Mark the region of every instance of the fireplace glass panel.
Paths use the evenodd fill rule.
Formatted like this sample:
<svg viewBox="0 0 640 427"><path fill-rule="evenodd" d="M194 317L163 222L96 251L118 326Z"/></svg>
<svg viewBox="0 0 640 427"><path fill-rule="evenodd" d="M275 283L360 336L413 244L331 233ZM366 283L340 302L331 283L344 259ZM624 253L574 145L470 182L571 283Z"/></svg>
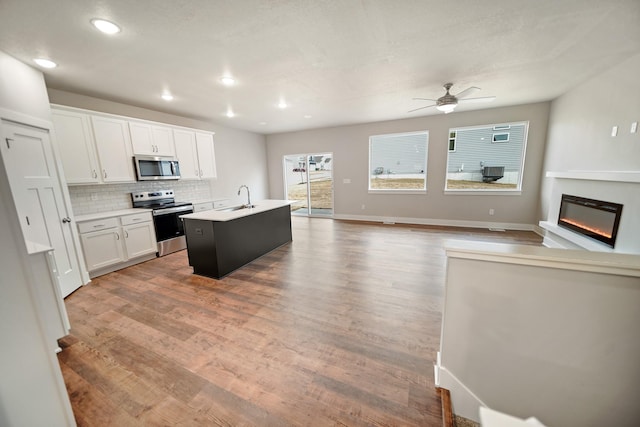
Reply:
<svg viewBox="0 0 640 427"><path fill-rule="evenodd" d="M615 203L601 201L563 194L562 199L558 224L573 231L588 237L595 239L614 248L619 223L622 210L622 205Z"/></svg>

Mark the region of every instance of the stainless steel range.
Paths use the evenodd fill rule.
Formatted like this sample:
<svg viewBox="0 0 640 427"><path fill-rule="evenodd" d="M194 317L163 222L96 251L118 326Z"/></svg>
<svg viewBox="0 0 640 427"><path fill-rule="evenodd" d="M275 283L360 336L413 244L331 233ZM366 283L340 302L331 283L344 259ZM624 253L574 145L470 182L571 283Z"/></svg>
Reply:
<svg viewBox="0 0 640 427"><path fill-rule="evenodd" d="M142 192L131 193L132 200L134 208L143 208L152 209L155 229L158 246L158 257L187 248L183 223L179 216L193 212L193 205L189 202L175 202L174 194L173 190L160 190L162 191Z"/></svg>

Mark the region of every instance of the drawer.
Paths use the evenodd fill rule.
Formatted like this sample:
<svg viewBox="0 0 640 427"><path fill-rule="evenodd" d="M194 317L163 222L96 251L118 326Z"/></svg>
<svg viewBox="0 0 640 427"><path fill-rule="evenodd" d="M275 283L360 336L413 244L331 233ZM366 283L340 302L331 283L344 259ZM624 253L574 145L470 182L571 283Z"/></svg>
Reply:
<svg viewBox="0 0 640 427"><path fill-rule="evenodd" d="M120 217L122 225L127 225L139 223L152 221L152 212L142 212L139 214L132 214Z"/></svg>
<svg viewBox="0 0 640 427"><path fill-rule="evenodd" d="M119 218L114 217L97 220L89 221L78 223L78 229L80 233L85 233L107 229L111 228L115 228L119 226L118 219Z"/></svg>
<svg viewBox="0 0 640 427"><path fill-rule="evenodd" d="M212 202L213 204L213 209L219 209L224 208L230 206L230 200L228 199L225 199L221 200L216 200Z"/></svg>
<svg viewBox="0 0 640 427"><path fill-rule="evenodd" d="M202 203L198 203L194 204L194 212L198 212L215 209L214 208L214 203L212 202L206 202Z"/></svg>

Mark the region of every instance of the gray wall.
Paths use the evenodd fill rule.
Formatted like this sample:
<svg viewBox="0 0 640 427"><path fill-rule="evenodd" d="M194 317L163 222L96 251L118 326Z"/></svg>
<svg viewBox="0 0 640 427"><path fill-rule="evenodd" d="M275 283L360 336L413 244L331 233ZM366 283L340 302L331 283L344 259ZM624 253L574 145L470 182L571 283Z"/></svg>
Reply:
<svg viewBox="0 0 640 427"><path fill-rule="evenodd" d="M537 103L512 107L434 115L409 119L268 135L267 140L267 151L270 195L275 198L284 197L282 161L284 155L304 153L333 152L335 215L342 216L384 217L471 222L497 222L509 224L537 224L539 185L546 139L549 103ZM524 178L521 195L458 195L444 194L448 146L449 128L518 121L530 121ZM426 195L406 195L368 194L368 143L370 135L416 131L429 130L429 144ZM489 217L489 209L494 209L495 215ZM352 183L344 183L344 179L350 179Z"/></svg>
<svg viewBox="0 0 640 427"><path fill-rule="evenodd" d="M239 186L245 184L249 186L254 200L268 198L269 192L267 181L267 167L265 141L265 136L250 132L238 130L215 123L205 122L128 105L58 90L49 89L49 97L52 103L154 121L176 125L190 127L215 132L214 139L218 179L207 181L210 189L210 198L228 198L240 200L237 196ZM140 191L145 191L144 184L139 184ZM129 192L130 186L125 185Z"/></svg>
<svg viewBox="0 0 640 427"><path fill-rule="evenodd" d="M640 119L640 53L580 85L553 101L551 106L544 171L560 172L573 170L588 171L640 171L640 131L630 134L631 123ZM541 189L539 219L546 219L551 192L552 178L543 178ZM617 137L611 137L612 126L619 126Z"/></svg>

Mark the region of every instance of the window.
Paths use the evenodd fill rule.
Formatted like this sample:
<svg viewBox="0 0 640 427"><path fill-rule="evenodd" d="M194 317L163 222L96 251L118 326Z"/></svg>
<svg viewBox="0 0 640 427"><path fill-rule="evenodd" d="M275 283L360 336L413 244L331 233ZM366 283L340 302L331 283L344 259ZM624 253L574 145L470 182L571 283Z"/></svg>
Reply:
<svg viewBox="0 0 640 427"><path fill-rule="evenodd" d="M369 192L426 192L426 174L428 138L428 131L371 136L369 140Z"/></svg>
<svg viewBox="0 0 640 427"><path fill-rule="evenodd" d="M519 122L449 129L449 147L445 190L448 192L487 191L511 192L520 191L521 187L528 128L528 122ZM455 135L455 150L451 150L451 135Z"/></svg>
<svg viewBox="0 0 640 427"><path fill-rule="evenodd" d="M451 151L455 151L456 141L456 131L451 131L449 134L449 142L448 149L451 153Z"/></svg>
<svg viewBox="0 0 640 427"><path fill-rule="evenodd" d="M509 142L509 132L505 132L507 133L494 133L492 138L492 142L495 143Z"/></svg>

